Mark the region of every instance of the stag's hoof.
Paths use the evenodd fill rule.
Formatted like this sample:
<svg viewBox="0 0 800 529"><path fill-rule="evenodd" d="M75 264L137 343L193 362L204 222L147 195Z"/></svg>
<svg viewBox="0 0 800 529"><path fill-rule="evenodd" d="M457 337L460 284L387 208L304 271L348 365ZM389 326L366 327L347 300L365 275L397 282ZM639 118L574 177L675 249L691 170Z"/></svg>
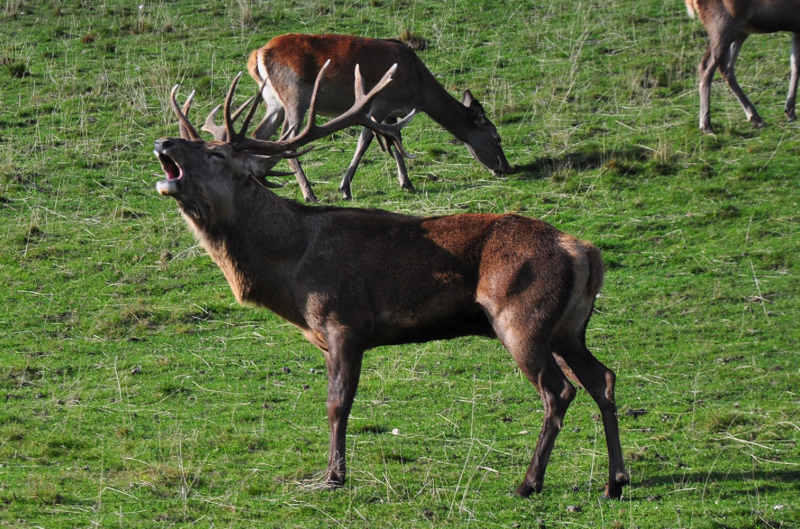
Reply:
<svg viewBox="0 0 800 529"><path fill-rule="evenodd" d="M751 121L756 128L763 128L767 126L766 122L762 119L761 118L756 116L757 117L751 118Z"/></svg>
<svg viewBox="0 0 800 529"><path fill-rule="evenodd" d="M793 122L797 120L797 116L793 109L792 111L788 112L785 113L786 117L789 122Z"/></svg>
<svg viewBox="0 0 800 529"><path fill-rule="evenodd" d="M701 125L699 128L700 131L707 135L713 135L714 133L713 129L710 124L708 125Z"/></svg>
<svg viewBox="0 0 800 529"><path fill-rule="evenodd" d="M309 194L304 196L305 201L311 203L318 203L319 201L317 197L312 193Z"/></svg>
<svg viewBox="0 0 800 529"><path fill-rule="evenodd" d="M352 200L352 194L350 190L351 189L341 189L340 187L340 191L342 194L342 199L347 200Z"/></svg>
<svg viewBox="0 0 800 529"><path fill-rule="evenodd" d="M514 493L517 496L523 498L528 498L532 494L541 492L542 484L531 484L526 480L519 486L518 486Z"/></svg>

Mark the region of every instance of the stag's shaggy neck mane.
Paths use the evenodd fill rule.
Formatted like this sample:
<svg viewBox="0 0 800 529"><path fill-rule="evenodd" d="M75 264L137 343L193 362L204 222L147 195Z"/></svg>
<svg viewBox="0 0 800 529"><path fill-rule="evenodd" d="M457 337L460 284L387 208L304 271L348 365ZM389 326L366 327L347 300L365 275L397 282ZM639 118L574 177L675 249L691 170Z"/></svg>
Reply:
<svg viewBox="0 0 800 529"><path fill-rule="evenodd" d="M267 308L296 325L305 328L306 323L288 286L293 279L295 271L294 265L299 262L305 250L306 232L311 229L298 212L298 207L304 207L281 198L259 185L253 178L239 186L225 218L209 218L186 211L181 203L182 214L198 240L223 272L238 302L253 304Z"/></svg>

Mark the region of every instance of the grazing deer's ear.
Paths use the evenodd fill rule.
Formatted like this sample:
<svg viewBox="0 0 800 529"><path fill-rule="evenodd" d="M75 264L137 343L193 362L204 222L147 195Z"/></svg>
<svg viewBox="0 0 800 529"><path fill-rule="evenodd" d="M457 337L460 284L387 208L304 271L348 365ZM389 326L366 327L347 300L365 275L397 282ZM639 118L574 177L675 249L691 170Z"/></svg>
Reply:
<svg viewBox="0 0 800 529"><path fill-rule="evenodd" d="M467 88L462 95L462 104L469 109L473 119L477 125L483 124L486 120L485 110L479 102Z"/></svg>

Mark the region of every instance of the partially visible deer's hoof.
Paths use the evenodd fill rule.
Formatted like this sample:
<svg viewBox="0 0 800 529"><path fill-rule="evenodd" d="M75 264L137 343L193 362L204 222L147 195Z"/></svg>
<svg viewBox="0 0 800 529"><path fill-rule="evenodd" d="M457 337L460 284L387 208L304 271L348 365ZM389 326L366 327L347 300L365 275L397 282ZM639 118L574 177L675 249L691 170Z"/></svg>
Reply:
<svg viewBox="0 0 800 529"><path fill-rule="evenodd" d="M709 125L701 125L699 128L700 131L707 135L713 135L714 133L713 128Z"/></svg>
<svg viewBox="0 0 800 529"><path fill-rule="evenodd" d="M342 194L342 198L345 200L352 200L352 194L349 188L347 189L341 189L340 187L340 191Z"/></svg>
<svg viewBox="0 0 800 529"><path fill-rule="evenodd" d="M416 192L416 190L414 186L409 182L407 183L403 183L401 184L401 188L407 191L412 193Z"/></svg>
<svg viewBox="0 0 800 529"><path fill-rule="evenodd" d="M797 120L797 116L794 110L790 111L785 113L786 117L789 122L793 122Z"/></svg>
<svg viewBox="0 0 800 529"><path fill-rule="evenodd" d="M306 202L313 203L318 203L319 201L316 196L312 193L308 195L304 195L304 198Z"/></svg>
<svg viewBox="0 0 800 529"><path fill-rule="evenodd" d="M514 493L517 496L523 498L528 498L531 494L536 493L540 493L542 488L542 484L531 484L526 480L519 486L518 486Z"/></svg>
<svg viewBox="0 0 800 529"><path fill-rule="evenodd" d="M765 121L759 117L756 116L750 120L756 128L765 128L767 125Z"/></svg>

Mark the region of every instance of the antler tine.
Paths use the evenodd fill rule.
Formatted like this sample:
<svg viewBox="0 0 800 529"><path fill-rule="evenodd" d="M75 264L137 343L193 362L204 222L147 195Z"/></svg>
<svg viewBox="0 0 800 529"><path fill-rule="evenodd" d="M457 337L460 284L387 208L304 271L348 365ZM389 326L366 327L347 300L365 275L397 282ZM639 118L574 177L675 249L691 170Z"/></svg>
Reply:
<svg viewBox="0 0 800 529"><path fill-rule="evenodd" d="M176 95L180 85L176 84L171 90L170 95L170 101L173 109L179 120L179 126L181 137L188 140L195 140L200 138L198 133L185 114L181 109L177 102ZM189 109L194 92L192 92L185 105L186 112Z"/></svg>
<svg viewBox="0 0 800 529"><path fill-rule="evenodd" d="M252 103L243 123L240 133L240 137L245 137L247 129L248 129L251 121L257 109L258 105L262 98L262 94L267 78L263 82L259 83L258 90L256 94L237 110L237 116L246 105L252 101Z"/></svg>
<svg viewBox="0 0 800 529"><path fill-rule="evenodd" d="M227 130L225 126L216 124L216 117L222 105L218 105L208 115L204 124L200 129L211 133L216 141L227 141ZM251 97L233 113L232 118L233 122L235 122L247 106L252 102L253 98Z"/></svg>
<svg viewBox="0 0 800 529"><path fill-rule="evenodd" d="M360 125L368 128L374 132L386 136L396 145L401 145L399 133L404 126L412 119L416 112L415 109L403 119L392 125L378 123L365 113L365 109L378 94L392 79L392 74L396 71L397 65L393 65L386 73L381 80L368 94L364 94L363 87L363 80L359 82L360 74L357 67L355 86L356 92L356 101L348 111L320 126L316 125L315 120L316 114L315 105L319 87L326 68L322 69L318 75L309 111L308 123L303 131L298 135L290 139L273 142L253 139L238 139L235 146L236 150L275 155L301 147L317 139L354 125ZM412 157L401 147L397 150L407 157Z"/></svg>
<svg viewBox="0 0 800 529"><path fill-rule="evenodd" d="M243 73L239 72L234 79L227 93L224 105L223 113L228 142L232 143L239 139L235 132L233 121L230 110L233 97L237 85Z"/></svg>

